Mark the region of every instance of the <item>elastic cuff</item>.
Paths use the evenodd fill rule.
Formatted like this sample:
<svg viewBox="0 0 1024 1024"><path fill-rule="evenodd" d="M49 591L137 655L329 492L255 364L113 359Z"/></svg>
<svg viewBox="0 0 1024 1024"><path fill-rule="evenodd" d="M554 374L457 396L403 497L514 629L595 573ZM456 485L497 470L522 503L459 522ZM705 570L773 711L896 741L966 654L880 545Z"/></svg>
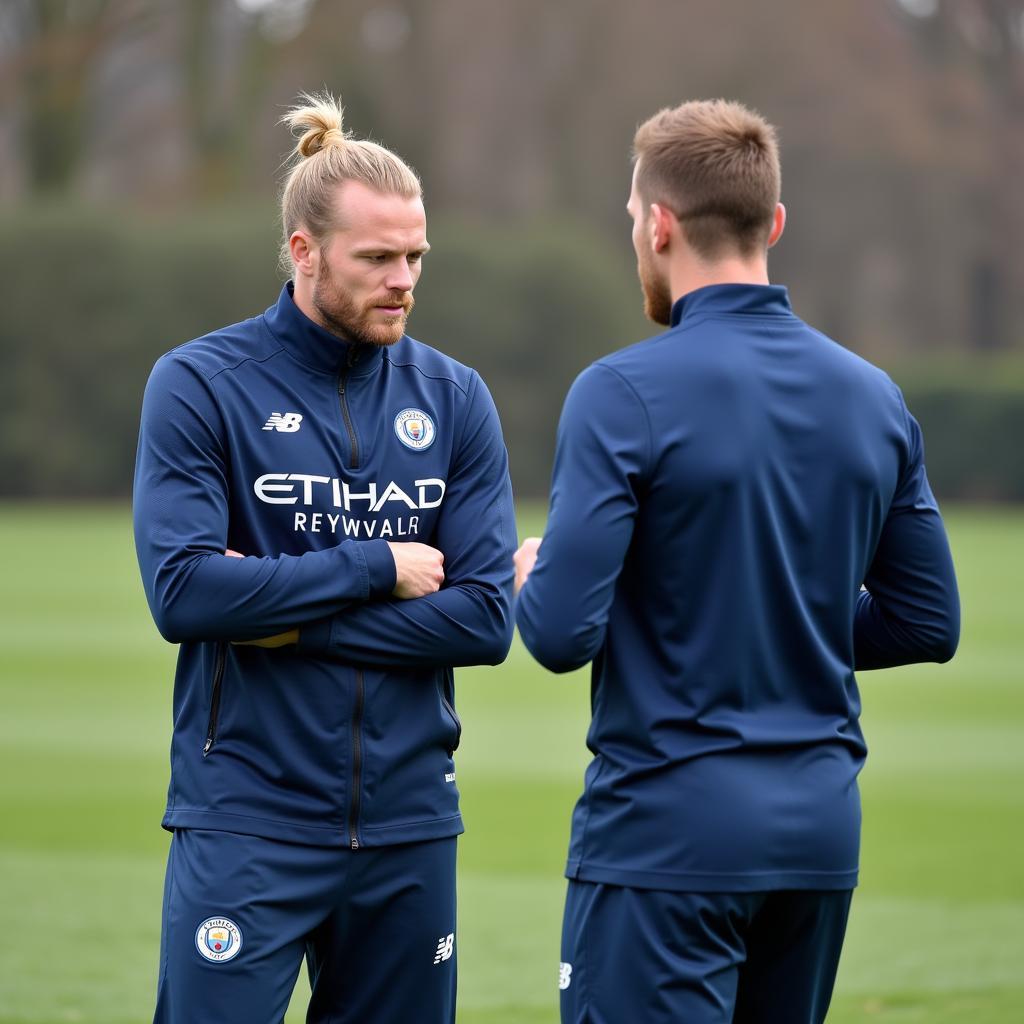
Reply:
<svg viewBox="0 0 1024 1024"><path fill-rule="evenodd" d="M360 543L359 548L364 555L368 573L369 585L368 599L389 596L394 590L397 580L397 571L394 559L387 541L383 540L374 540Z"/></svg>

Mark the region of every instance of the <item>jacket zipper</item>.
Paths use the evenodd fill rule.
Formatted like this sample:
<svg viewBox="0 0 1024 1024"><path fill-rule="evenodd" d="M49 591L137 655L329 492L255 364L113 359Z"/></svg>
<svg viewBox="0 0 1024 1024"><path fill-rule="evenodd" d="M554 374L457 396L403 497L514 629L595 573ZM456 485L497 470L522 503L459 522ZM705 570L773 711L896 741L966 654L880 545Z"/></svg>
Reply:
<svg viewBox="0 0 1024 1024"><path fill-rule="evenodd" d="M456 737L454 745L451 749L452 754L457 750L460 744L462 728L461 720L454 707L449 701L442 690L441 697L444 706L455 723L457 731Z"/></svg>
<svg viewBox="0 0 1024 1024"><path fill-rule="evenodd" d="M358 445L347 399L346 388L350 371L355 361L357 354L355 347L350 344L347 357L346 367L339 376L338 383L338 392L343 418L349 437L351 456L351 467L354 469L359 467L359 452Z"/></svg>
<svg viewBox="0 0 1024 1024"><path fill-rule="evenodd" d="M356 670L356 689L352 722L352 785L350 803L348 835L350 849L355 850L359 849L358 826L361 792L362 749L361 744L361 729L364 703L365 699L363 674L361 670ZM343 419L349 438L351 457L351 468L355 469L359 467L359 449L347 397L346 388L350 372L358 355L355 346L349 345L345 368L339 376L338 391Z"/></svg>
<svg viewBox="0 0 1024 1024"><path fill-rule="evenodd" d="M357 832L360 806L362 757L361 740L361 729L365 697L363 672L356 669L356 687L352 721L352 785L349 818L349 844L352 851L360 848Z"/></svg>
<svg viewBox="0 0 1024 1024"><path fill-rule="evenodd" d="M218 644L214 670L207 735L203 748L203 757L207 756L213 746L216 736L221 696L221 690L226 661L226 643L222 642Z"/></svg>

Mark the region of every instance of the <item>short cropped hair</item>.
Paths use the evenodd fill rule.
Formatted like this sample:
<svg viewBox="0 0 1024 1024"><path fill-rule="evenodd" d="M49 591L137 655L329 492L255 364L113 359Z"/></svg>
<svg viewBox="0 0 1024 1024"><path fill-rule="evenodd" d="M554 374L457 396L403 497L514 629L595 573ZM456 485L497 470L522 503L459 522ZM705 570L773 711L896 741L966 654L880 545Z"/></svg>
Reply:
<svg viewBox="0 0 1024 1024"><path fill-rule="evenodd" d="M720 99L709 101L691 101L658 112L637 128L632 152L637 163L637 189L644 202L664 205L679 218L687 240L699 257L710 260L735 251L747 257L766 247L780 193L781 175L776 130L757 113L738 103Z"/></svg>
<svg viewBox="0 0 1024 1024"><path fill-rule="evenodd" d="M294 231L302 227L320 241L335 224L334 204L337 186L348 180L358 181L383 194L412 199L423 196L421 182L414 170L393 152L374 142L356 139L343 129L343 108L340 101L327 92L319 94L302 93L298 104L289 109L281 119L297 141L290 157L292 164L284 182L281 199L281 215L283 234L280 262L286 273L291 267L289 240Z"/></svg>

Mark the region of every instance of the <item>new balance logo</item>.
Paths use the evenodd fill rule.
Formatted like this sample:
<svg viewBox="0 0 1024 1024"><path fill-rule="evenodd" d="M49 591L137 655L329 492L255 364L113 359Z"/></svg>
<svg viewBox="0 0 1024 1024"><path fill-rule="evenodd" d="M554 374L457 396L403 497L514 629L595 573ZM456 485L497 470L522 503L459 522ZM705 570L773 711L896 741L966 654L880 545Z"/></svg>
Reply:
<svg viewBox="0 0 1024 1024"><path fill-rule="evenodd" d="M559 989L564 991L570 987L573 967L570 963L560 962L559 967Z"/></svg>
<svg viewBox="0 0 1024 1024"><path fill-rule="evenodd" d="M436 965L451 958L453 954L454 937L454 933L441 938L438 942L433 964Z"/></svg>
<svg viewBox="0 0 1024 1024"><path fill-rule="evenodd" d="M262 429L266 431L269 430L275 430L279 432L298 432L303 416L300 414L291 412L283 414L277 412L273 412L268 419Z"/></svg>

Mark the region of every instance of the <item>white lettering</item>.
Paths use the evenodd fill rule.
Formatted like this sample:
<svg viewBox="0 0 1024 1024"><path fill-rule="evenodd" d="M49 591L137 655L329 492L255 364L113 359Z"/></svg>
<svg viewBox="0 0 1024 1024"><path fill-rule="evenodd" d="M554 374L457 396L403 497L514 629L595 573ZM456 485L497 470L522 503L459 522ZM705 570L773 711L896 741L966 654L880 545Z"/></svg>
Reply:
<svg viewBox="0 0 1024 1024"><path fill-rule="evenodd" d="M377 484L372 482L368 484L369 491L362 493L358 493L351 490L346 482L342 481L343 499L343 505L346 511L351 511L351 502L354 500L368 500L371 510L377 501Z"/></svg>
<svg viewBox="0 0 1024 1024"><path fill-rule="evenodd" d="M438 507L442 502L446 489L445 481L435 478L428 478L415 481L415 485L418 489L418 493L419 499L418 508L422 509L426 509ZM429 486L439 490L436 500L428 501L426 495L426 491Z"/></svg>
<svg viewBox="0 0 1024 1024"><path fill-rule="evenodd" d="M257 497L262 501L273 504L293 504L298 500L297 496L285 498L278 498L270 496L267 492L291 492L294 488L292 484L278 483L268 483L272 480L289 480L289 474L278 474L270 473L259 477L254 484L254 490Z"/></svg>
<svg viewBox="0 0 1024 1024"><path fill-rule="evenodd" d="M314 485L330 485L332 506L352 513L354 503L366 502L365 513L378 513L389 503L400 503L412 510L423 510L437 508L442 504L446 491L446 482L438 477L414 480L415 498L394 480L380 486L375 482L366 482L366 491L356 491L343 479L311 474L266 473L257 478L253 485L255 495L261 502L278 505L293 505L299 502L307 507L323 503L326 495L317 491L315 502ZM297 491L296 482L302 483L301 498Z"/></svg>
<svg viewBox="0 0 1024 1024"><path fill-rule="evenodd" d="M310 505L313 503L312 494L312 483L330 483L330 478L322 476L299 474L291 474L289 479L303 481L304 485L303 494L303 504Z"/></svg>
<svg viewBox="0 0 1024 1024"><path fill-rule="evenodd" d="M295 512L294 517L294 530L298 532L342 534L348 537L372 539L375 535L381 538L417 536L419 531L419 516L411 516L407 518L397 517L380 521L359 519L340 514Z"/></svg>
<svg viewBox="0 0 1024 1024"><path fill-rule="evenodd" d="M387 501L404 501L410 509L416 509L417 505L413 501L393 480L388 485L378 501L372 506L371 511L375 512L379 512Z"/></svg>

